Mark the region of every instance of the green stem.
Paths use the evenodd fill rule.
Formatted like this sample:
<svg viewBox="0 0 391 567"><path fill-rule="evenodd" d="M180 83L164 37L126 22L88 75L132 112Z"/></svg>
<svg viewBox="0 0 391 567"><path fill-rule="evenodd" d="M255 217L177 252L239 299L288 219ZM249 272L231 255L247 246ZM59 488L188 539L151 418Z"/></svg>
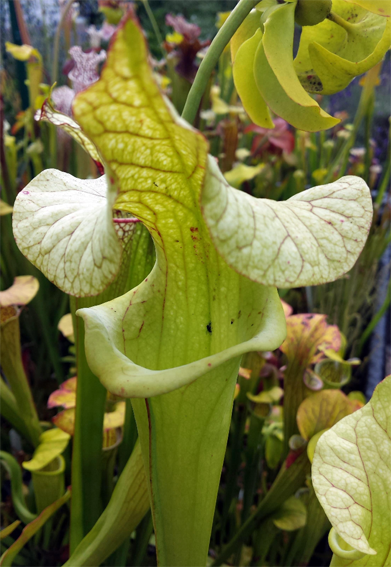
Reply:
<svg viewBox="0 0 391 567"><path fill-rule="evenodd" d="M372 160L373 152L371 148L370 142L373 124L374 111L375 97L375 93L373 92L368 105L368 109L365 118L365 135L364 133L365 141L365 146L366 150L365 154L364 163L365 168L362 176L368 185L369 184L370 172L370 168Z"/></svg>
<svg viewBox="0 0 391 567"><path fill-rule="evenodd" d="M337 14L333 12L330 12L330 13L327 17L329 20L338 25L344 29L348 32L350 32L354 29L354 24L349 23Z"/></svg>
<svg viewBox="0 0 391 567"><path fill-rule="evenodd" d="M284 413L284 444L283 457L285 458L289 451L289 440L292 435L298 433L297 422L297 411L305 396L305 386L303 381L303 377L306 367L300 364L300 361L294 360L288 363L285 373L284 384L284 403L283 407Z"/></svg>
<svg viewBox="0 0 391 567"><path fill-rule="evenodd" d="M22 256L18 249L12 234L12 215L7 215L1 218L0 228L1 232L1 254L7 271L2 271L2 278L4 278L5 287L11 287L14 277L20 273L29 273L24 271L24 256Z"/></svg>
<svg viewBox="0 0 391 567"><path fill-rule="evenodd" d="M362 334L359 344L358 352L359 357L365 344L368 339L387 310L391 302L391 281L390 279L387 289L385 301L379 310L372 319Z"/></svg>
<svg viewBox="0 0 391 567"><path fill-rule="evenodd" d="M388 158L386 169L383 176L376 199L375 203L380 206L382 203L384 195L389 186L391 169L391 160L389 159ZM389 134L389 138L388 153L389 153L391 145L391 121L390 123Z"/></svg>
<svg viewBox="0 0 391 567"><path fill-rule="evenodd" d="M20 0L14 0L15 10L17 22L22 42L27 45L31 45L31 41L25 20L24 15Z"/></svg>
<svg viewBox="0 0 391 567"><path fill-rule="evenodd" d="M14 195L13 186L15 183L14 179L11 183L10 174L10 169L6 159L4 127L5 117L3 95L1 93L0 98L0 156L1 174L2 184L8 204L12 205L14 201ZM1 65L1 59L0 62Z"/></svg>
<svg viewBox="0 0 391 567"><path fill-rule="evenodd" d="M59 52L61 32L63 26L66 18L71 7L74 1L75 0L68 0L60 19L56 32L55 36L53 52L52 72L51 81L53 85L57 80L58 66L59 58Z"/></svg>
<svg viewBox="0 0 391 567"><path fill-rule="evenodd" d="M10 454L6 452L0 451L0 462L7 471L10 477L11 485L12 504L17 515L23 523L28 524L38 517L33 513L28 509L23 492L23 484L21 468L15 458Z"/></svg>
<svg viewBox="0 0 391 567"><path fill-rule="evenodd" d="M230 457L228 465L228 475L224 497L224 502L222 518L222 529L223 535L226 531L227 523L233 499L237 498L238 489L237 484L238 471L241 464L241 449L243 445L243 440L245 427L247 416L246 406L243 404L237 404L234 414L233 419L234 432L233 433L232 443L229 451Z"/></svg>
<svg viewBox="0 0 391 567"><path fill-rule="evenodd" d="M305 526L296 532L292 545L287 549L285 555L282 560L283 565L287 567L298 565L308 565L318 543L331 527L328 519L321 505L318 500L313 488L310 487L308 498L305 502L307 509L307 521Z"/></svg>
<svg viewBox="0 0 391 567"><path fill-rule="evenodd" d="M262 434L264 420L253 413L250 417L250 421L249 432L247 440L246 461L244 476L244 489L242 515L242 522L246 521L249 514L256 490L257 480L259 477L259 463L261 459L263 451Z"/></svg>
<svg viewBox="0 0 391 567"><path fill-rule="evenodd" d="M143 3L146 11L154 32L161 51L163 58L167 55L166 54L163 48L163 39L160 33L160 31L152 10L151 9L148 0L142 0Z"/></svg>
<svg viewBox="0 0 391 567"><path fill-rule="evenodd" d="M118 450L118 474L120 474L125 467L134 448L135 444L137 440L137 428L135 419L130 399L126 399L126 405L125 422L123 428L123 439L121 444Z"/></svg>
<svg viewBox="0 0 391 567"><path fill-rule="evenodd" d="M1 415L14 427L31 443L33 443L30 431L20 415L15 398L11 391L1 377L0 380L0 404L1 402L0 411Z"/></svg>
<svg viewBox="0 0 391 567"><path fill-rule="evenodd" d="M150 538L153 532L153 526L152 515L149 511L140 524L138 528L133 550L132 557L131 565L137 566L142 565L147 549Z"/></svg>
<svg viewBox="0 0 391 567"><path fill-rule="evenodd" d="M130 247L123 256L121 270L116 279L104 292L97 296L84 299L70 298L75 332L75 340L77 352L77 398L72 467L72 504L70 540L72 554L86 534L90 531L97 520L101 511L101 474L103 437L103 424L106 395L106 391L94 374L90 370L86 359L84 347L84 327L83 322L79 317L75 317L76 310L83 307L91 307L103 303L121 295L139 284L151 269L154 259L154 250L150 236L146 228L141 224L136 230Z"/></svg>
<svg viewBox="0 0 391 567"><path fill-rule="evenodd" d="M284 501L295 493L304 483L307 475L310 471L310 463L305 451L297 457L297 458L288 469L285 462L281 469L272 487L259 505L257 509L242 525L230 542L222 551L213 564L213 566L219 566L226 562L229 557L234 553L240 543L246 540L260 523L263 520L277 509Z"/></svg>
<svg viewBox="0 0 391 567"><path fill-rule="evenodd" d="M147 484L139 442L135 448L118 481L108 505L92 529L71 555L70 559L65 563L63 567L76 567L100 565L124 543L130 538L131 534L136 528L149 509L149 501Z"/></svg>
<svg viewBox="0 0 391 567"><path fill-rule="evenodd" d="M46 11L46 4L44 0L40 0L40 5L42 16L42 25L43 47L43 52L44 68L48 68L48 48L49 44L47 28Z"/></svg>
<svg viewBox="0 0 391 567"><path fill-rule="evenodd" d="M277 527L273 523L270 519L263 522L259 527L255 539L254 551L253 558L256 561L255 566L264 566L266 563L266 558L270 549L279 531Z"/></svg>
<svg viewBox="0 0 391 567"><path fill-rule="evenodd" d="M35 308L36 315L40 321L40 324L44 341L47 349L48 356L52 365L58 383L61 384L64 379L64 372L58 348L58 330L52 328L49 320L49 316L43 293L40 291L34 299L32 304ZM40 284L43 279L42 275L39 273Z"/></svg>
<svg viewBox="0 0 391 567"><path fill-rule="evenodd" d="M16 402L18 411L29 431L29 437L36 448L38 446L40 436L42 431L29 384L23 365L21 356L20 337L19 318L17 316L3 323L1 330L1 338L0 355L1 363L4 374L7 379Z"/></svg>
<svg viewBox="0 0 391 567"><path fill-rule="evenodd" d="M57 164L57 136L56 129L55 125L50 124L45 125L47 126L49 134L49 149L50 147L49 156L50 162L52 167L56 168Z"/></svg>
<svg viewBox="0 0 391 567"><path fill-rule="evenodd" d="M376 80L379 74L380 68L374 67L367 73L364 87L361 94L353 125L353 128L349 137L338 152L336 157L324 181L325 184L329 183L333 180L334 176L337 171L339 176L343 176L348 168L350 151L354 144L362 121L367 112L373 96Z"/></svg>
<svg viewBox="0 0 391 567"><path fill-rule="evenodd" d="M190 90L182 115L185 120L191 124L194 122L201 100L208 83L210 77L222 53L236 31L247 16L260 0L240 0L239 2L218 32L211 44L199 68L193 84Z"/></svg>
<svg viewBox="0 0 391 567"><path fill-rule="evenodd" d="M94 374L90 370L86 359L84 347L84 331L82 319L75 317L76 310L86 304L89 299L78 299L71 297L71 307L74 323L77 358L77 383L75 427L72 466L72 503L70 537L70 549L72 554L85 535L92 529L101 512L101 466L103 439L103 423L106 395L106 391Z"/></svg>

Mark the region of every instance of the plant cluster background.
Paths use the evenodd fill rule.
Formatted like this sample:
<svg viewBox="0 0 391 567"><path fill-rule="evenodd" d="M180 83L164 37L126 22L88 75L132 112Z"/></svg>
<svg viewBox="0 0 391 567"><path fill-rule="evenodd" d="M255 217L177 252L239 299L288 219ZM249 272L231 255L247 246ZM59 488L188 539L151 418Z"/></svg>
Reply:
<svg viewBox="0 0 391 567"><path fill-rule="evenodd" d="M356 263L347 273L330 282L278 290L287 327L286 340L278 347L244 354L234 375L235 392L228 438L214 511L209 512L211 527L194 528L194 536L174 518L191 515L190 507L203 507L191 493L199 478L178 457L178 468L191 480L174 490L168 480L178 474L167 465L149 482L138 440L142 411L138 400L132 405L124 389L107 386L95 368L90 344L77 310L90 325L97 307L148 281L159 250L125 198L112 206L112 226L123 227L124 254L119 278L95 298L63 290L44 276L45 266L32 259L14 224L18 201L48 169L55 169L81 179L98 180L107 164L99 162L88 143L101 150L79 109L82 139L73 134L76 100L98 82L123 16L133 12L151 53L143 62L177 113L182 114L198 70L214 38L238 3L234 0L138 0L134 2L101 1L3 0L0 7L1 235L0 279L1 339L1 565L68 566L183 565L186 542L206 538L208 545L207 565L312 566L366 565L361 552L353 550L334 529L338 522L320 496L322 487L310 476L317 441L327 429L344 438L343 424L378 410L391 396L382 380L391 374L391 266L390 131L391 70L389 50L378 64L336 94L312 96L317 103L340 122L331 128L311 133L292 126L289 121L271 112L274 130L253 122L244 100L240 100L229 46L223 50L209 79L192 124L204 137L226 183L249 197L284 202L313 187L336 182L345 175L361 177L369 187L374 213L366 243ZM161 486L162 511L160 521L151 513L147 487ZM370 508L387 519L381 532L391 538L391 502ZM295 25L293 55L297 55L302 27ZM169 399L174 409L174 391L157 392L156 400ZM217 331L212 318L204 327L206 338ZM194 228L192 245L198 245L198 228ZM391 453L387 439L384 443L386 459ZM209 403L206 394L200 417Z"/></svg>

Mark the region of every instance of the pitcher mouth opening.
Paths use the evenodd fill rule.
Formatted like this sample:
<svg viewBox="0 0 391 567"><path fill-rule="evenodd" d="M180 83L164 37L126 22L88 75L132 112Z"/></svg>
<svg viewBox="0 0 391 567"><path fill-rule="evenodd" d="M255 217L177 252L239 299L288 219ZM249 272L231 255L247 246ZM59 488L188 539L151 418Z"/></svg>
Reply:
<svg viewBox="0 0 391 567"><path fill-rule="evenodd" d="M105 308L108 304L96 307L79 309L76 314L84 319L85 326L85 346L88 363L92 371L99 379L105 388L113 394L124 398L148 398L167 393L190 384L203 375L210 372L231 359L252 351L269 351L278 348L285 338L286 334L286 328L284 312L276 289L270 288L262 318L258 327L250 338L211 355L194 361L187 364L159 370L151 370L134 362L120 350L118 341L121 333L116 328L116 324L111 318L111 308ZM109 303L114 305L116 299Z"/></svg>
<svg viewBox="0 0 391 567"><path fill-rule="evenodd" d="M64 457L61 455L59 455L43 468L39 470L32 471L32 475L51 477L64 473L66 465Z"/></svg>
<svg viewBox="0 0 391 567"><path fill-rule="evenodd" d="M343 559L352 561L357 560L363 558L367 554L351 547L347 542L346 543L333 526L329 532L328 541L331 549L335 555Z"/></svg>

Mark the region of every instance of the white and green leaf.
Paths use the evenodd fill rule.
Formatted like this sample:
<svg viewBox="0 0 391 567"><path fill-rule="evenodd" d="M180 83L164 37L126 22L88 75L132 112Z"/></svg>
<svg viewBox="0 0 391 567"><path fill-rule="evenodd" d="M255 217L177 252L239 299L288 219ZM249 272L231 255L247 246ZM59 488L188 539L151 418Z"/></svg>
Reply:
<svg viewBox="0 0 391 567"><path fill-rule="evenodd" d="M202 207L214 244L227 263L240 273L262 284L284 288L324 283L336 279L353 267L365 243L372 219L372 203L369 190L364 181L357 177L347 176L332 184L316 187L298 194L284 203L265 199L258 199L230 187L223 177L214 161L210 159L207 177L202 196Z"/></svg>
<svg viewBox="0 0 391 567"><path fill-rule="evenodd" d="M344 418L321 436L316 446L312 471L312 482L318 498L334 528L329 540L334 552L334 556L331 565L335 567L377 567L381 565L390 565L391 557L390 539L391 527L391 476L390 472L391 454L391 376L378 385L370 402L361 409Z"/></svg>
<svg viewBox="0 0 391 567"><path fill-rule="evenodd" d="M80 180L57 170L52 169L44 171L37 176L19 193L14 206L13 223L14 237L20 250L49 280L66 293L76 296L96 295L105 289L115 277L119 269L121 259L122 247L114 226L111 208L107 199L107 185L105 177L92 180Z"/></svg>

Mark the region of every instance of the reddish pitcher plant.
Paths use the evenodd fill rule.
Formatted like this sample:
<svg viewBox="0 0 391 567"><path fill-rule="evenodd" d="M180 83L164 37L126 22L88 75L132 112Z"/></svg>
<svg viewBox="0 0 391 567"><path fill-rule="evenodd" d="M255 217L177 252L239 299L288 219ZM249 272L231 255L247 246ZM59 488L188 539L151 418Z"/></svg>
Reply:
<svg viewBox="0 0 391 567"><path fill-rule="evenodd" d="M98 179L80 180L56 170L43 171L17 196L13 221L15 239L22 253L62 290L74 296L93 296L105 289L116 276L135 229L135 216L150 231L156 250L156 264L144 281L126 294L104 304L77 311L85 323L85 349L90 368L108 390L117 396L131 398L139 433L155 530L159 566L205 566L217 492L230 422L236 380L242 353L277 349L286 336L286 323L276 287L286 288L318 284L338 278L353 266L365 243L372 217L372 203L366 183L357 177L345 177L332 184L313 188L283 202L257 199L228 186L215 159L208 154L208 141L179 116L160 92L148 62L148 51L141 29L131 16L116 31L99 81L77 95L73 103L74 120L52 111L48 102L42 112L46 118L67 129L104 168L104 175Z"/></svg>

